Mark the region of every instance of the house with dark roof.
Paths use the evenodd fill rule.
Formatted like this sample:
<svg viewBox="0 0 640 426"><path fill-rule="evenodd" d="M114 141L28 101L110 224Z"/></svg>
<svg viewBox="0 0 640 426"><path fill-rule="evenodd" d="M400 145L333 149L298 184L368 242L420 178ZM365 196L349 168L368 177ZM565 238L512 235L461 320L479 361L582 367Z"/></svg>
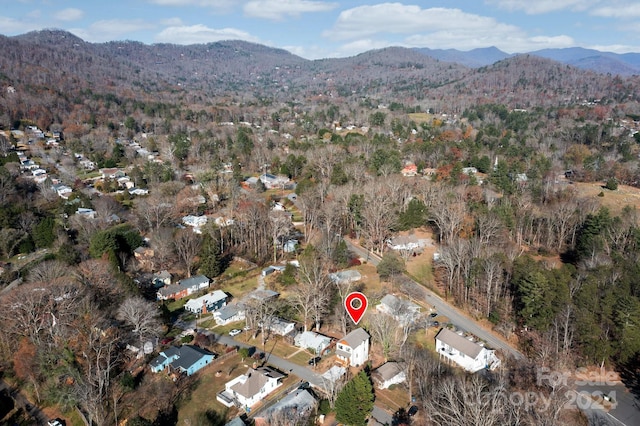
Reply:
<svg viewBox="0 0 640 426"><path fill-rule="evenodd" d="M219 402L228 407L235 405L243 408L247 410L265 398L267 395L280 386L285 375L270 367L266 366L255 369L249 369L247 373L239 376L225 384L225 390L219 393L216 398Z"/></svg>
<svg viewBox="0 0 640 426"><path fill-rule="evenodd" d="M336 353L338 360L347 365L356 367L364 364L368 360L370 335L362 328L357 328L349 333L340 340L338 342L336 346Z"/></svg>
<svg viewBox="0 0 640 426"><path fill-rule="evenodd" d="M393 425L393 415L388 412L379 406L378 405L374 405L370 416L368 421L367 426L389 426Z"/></svg>
<svg viewBox="0 0 640 426"><path fill-rule="evenodd" d="M184 309L195 314L201 314L213 312L225 306L228 298L227 294L221 290L217 290L200 297L190 300L184 305Z"/></svg>
<svg viewBox="0 0 640 426"><path fill-rule="evenodd" d="M215 355L207 350L191 345L184 345L180 347L172 346L162 352L150 363L151 371L155 373L165 370L174 371L185 374L189 376L193 374L208 364L214 359Z"/></svg>
<svg viewBox="0 0 640 426"><path fill-rule="evenodd" d="M494 350L486 348L484 345L478 342L471 336L466 337L451 330L444 328L438 332L435 338L436 350L440 357L456 364L468 371L473 373L485 368L492 370L496 368L500 365L500 360L496 355Z"/></svg>
<svg viewBox="0 0 640 426"><path fill-rule="evenodd" d="M152 278L152 283L154 287L158 289L171 284L172 278L171 273L166 270L164 270L154 274Z"/></svg>
<svg viewBox="0 0 640 426"><path fill-rule="evenodd" d="M402 364L395 362L387 362L374 370L371 376L374 383L379 389L386 389L395 384L406 382L406 375Z"/></svg>
<svg viewBox="0 0 640 426"><path fill-rule="evenodd" d="M203 275L196 276L184 279L173 285L166 286L158 290L157 295L158 300L167 300L172 299L177 300L188 296L199 291L200 290L208 288L210 284L210 279Z"/></svg>

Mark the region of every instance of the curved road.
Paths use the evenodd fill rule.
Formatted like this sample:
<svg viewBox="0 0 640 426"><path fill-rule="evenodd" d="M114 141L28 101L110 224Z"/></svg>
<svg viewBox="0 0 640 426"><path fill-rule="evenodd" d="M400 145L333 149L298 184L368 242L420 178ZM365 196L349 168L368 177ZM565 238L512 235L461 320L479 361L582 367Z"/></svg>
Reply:
<svg viewBox="0 0 640 426"><path fill-rule="evenodd" d="M517 359L524 359L525 357L522 353L498 336L482 327L461 311L441 298L441 297L408 277L404 276L405 279L402 285L411 286L411 295L421 295L417 301L427 306L432 307L440 314L449 318L450 322L462 329L471 333L486 342L488 346L494 349L502 351L503 353L511 355ZM350 250L362 257L375 266L380 262L380 258L345 238L344 240Z"/></svg>

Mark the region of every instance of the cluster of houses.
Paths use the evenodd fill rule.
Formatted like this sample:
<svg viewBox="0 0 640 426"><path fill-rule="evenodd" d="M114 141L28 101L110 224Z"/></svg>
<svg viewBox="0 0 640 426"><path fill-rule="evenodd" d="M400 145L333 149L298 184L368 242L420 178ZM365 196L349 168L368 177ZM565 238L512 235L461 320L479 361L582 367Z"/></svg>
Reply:
<svg viewBox="0 0 640 426"><path fill-rule="evenodd" d="M295 323L275 316L262 323L256 325L269 329L271 333L288 336L295 346L318 356L335 355L334 365L321 376L322 383L339 380L351 368L360 368L369 361L370 335L364 328L356 328L339 339L313 331L301 331ZM265 364L259 367L255 364L242 374L229 380L215 398L226 407L237 407L247 412L283 385L286 373ZM470 337L443 327L436 336L436 349L439 355L448 362L457 365L470 372L476 372L482 369L494 369L501 363L494 351ZM225 325L247 319L246 306L257 300L266 303L280 295L276 291L260 288L249 293L239 301L230 302L228 294L221 290L215 290L199 297L190 299L184 306L186 310L195 314L211 313L217 325ZM189 345L164 349L150 364L151 371L191 375L215 361L215 355L203 349ZM184 298L208 288L211 282L206 276L200 275L183 279L172 285L170 273L163 271L154 276L153 280L159 300ZM261 411L259 417L255 418L255 425L267 425L271 416L278 412L280 417L294 411L315 410L318 403L312 392L307 389L296 388L276 403ZM391 316L401 324L416 323L421 315L420 306L401 296L387 293L374 308L379 312ZM372 370L372 381L379 390L406 382L406 366L401 362L389 361ZM331 279L339 283L357 282L362 277L358 271L347 270L333 273Z"/></svg>

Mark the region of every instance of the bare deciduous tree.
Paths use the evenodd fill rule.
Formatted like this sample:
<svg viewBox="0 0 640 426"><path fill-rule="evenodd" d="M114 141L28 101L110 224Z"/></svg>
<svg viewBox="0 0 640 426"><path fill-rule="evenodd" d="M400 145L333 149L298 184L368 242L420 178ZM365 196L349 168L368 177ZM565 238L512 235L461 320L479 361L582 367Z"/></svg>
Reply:
<svg viewBox="0 0 640 426"><path fill-rule="evenodd" d="M307 331L308 322L310 318L314 321L316 330L320 329L322 321L327 313L331 299L331 287L326 268L320 258L316 257L305 257L300 260L300 267L298 270L299 283L297 287L297 291L292 295L295 305L303 318L304 330Z"/></svg>
<svg viewBox="0 0 640 426"><path fill-rule="evenodd" d="M141 350L144 339L157 334L160 330L161 325L158 319L158 311L156 306L152 303L139 296L125 299L122 304L118 307L117 314L117 318L130 326L133 334L137 336Z"/></svg>
<svg viewBox="0 0 640 426"><path fill-rule="evenodd" d="M188 276L191 276L194 263L200 250L201 242L201 236L190 229L184 229L177 232L174 238L174 243L175 251L178 257L184 265Z"/></svg>

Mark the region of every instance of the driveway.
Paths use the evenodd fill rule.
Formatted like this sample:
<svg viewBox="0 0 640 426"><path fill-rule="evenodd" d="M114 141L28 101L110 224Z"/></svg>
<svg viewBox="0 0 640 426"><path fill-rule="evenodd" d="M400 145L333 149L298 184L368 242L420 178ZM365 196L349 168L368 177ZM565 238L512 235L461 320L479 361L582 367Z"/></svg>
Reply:
<svg viewBox="0 0 640 426"><path fill-rule="evenodd" d="M217 342L222 343L229 346L233 346L249 348L255 348L257 353L264 354L264 361L267 363L276 367L283 372L287 374L294 374L302 380L308 382L312 385L321 388L323 387L321 376L309 368L299 365L287 360L259 349L256 346L237 341L228 335L221 335L213 333Z"/></svg>
<svg viewBox="0 0 640 426"><path fill-rule="evenodd" d="M480 326L472 319L452 305L445 301L436 294L408 277L403 276L403 280L402 285L411 296L417 301L427 306L432 307L441 315L445 316L449 319L451 323L483 340L492 348L514 356L517 359L525 359L524 355L514 347L507 343L503 339ZM344 238L344 240L350 250L362 257L375 266L380 262L380 258L359 246Z"/></svg>
<svg viewBox="0 0 640 426"><path fill-rule="evenodd" d="M579 403L577 407L583 409L591 418L598 419L605 419L609 422L604 424L632 426L639 424L640 414L640 403L633 393L628 390L623 383L588 383L580 386L576 386L576 391L584 398L581 400L576 399L576 403L583 402L581 407ZM611 397L611 408L608 410L603 406L602 399L602 394Z"/></svg>
<svg viewBox="0 0 640 426"><path fill-rule="evenodd" d="M29 401L26 396L21 393L13 388L7 383L4 380L0 379L0 390L6 390L13 399L17 407L22 407L27 414L39 425L46 425L49 419L40 409Z"/></svg>

